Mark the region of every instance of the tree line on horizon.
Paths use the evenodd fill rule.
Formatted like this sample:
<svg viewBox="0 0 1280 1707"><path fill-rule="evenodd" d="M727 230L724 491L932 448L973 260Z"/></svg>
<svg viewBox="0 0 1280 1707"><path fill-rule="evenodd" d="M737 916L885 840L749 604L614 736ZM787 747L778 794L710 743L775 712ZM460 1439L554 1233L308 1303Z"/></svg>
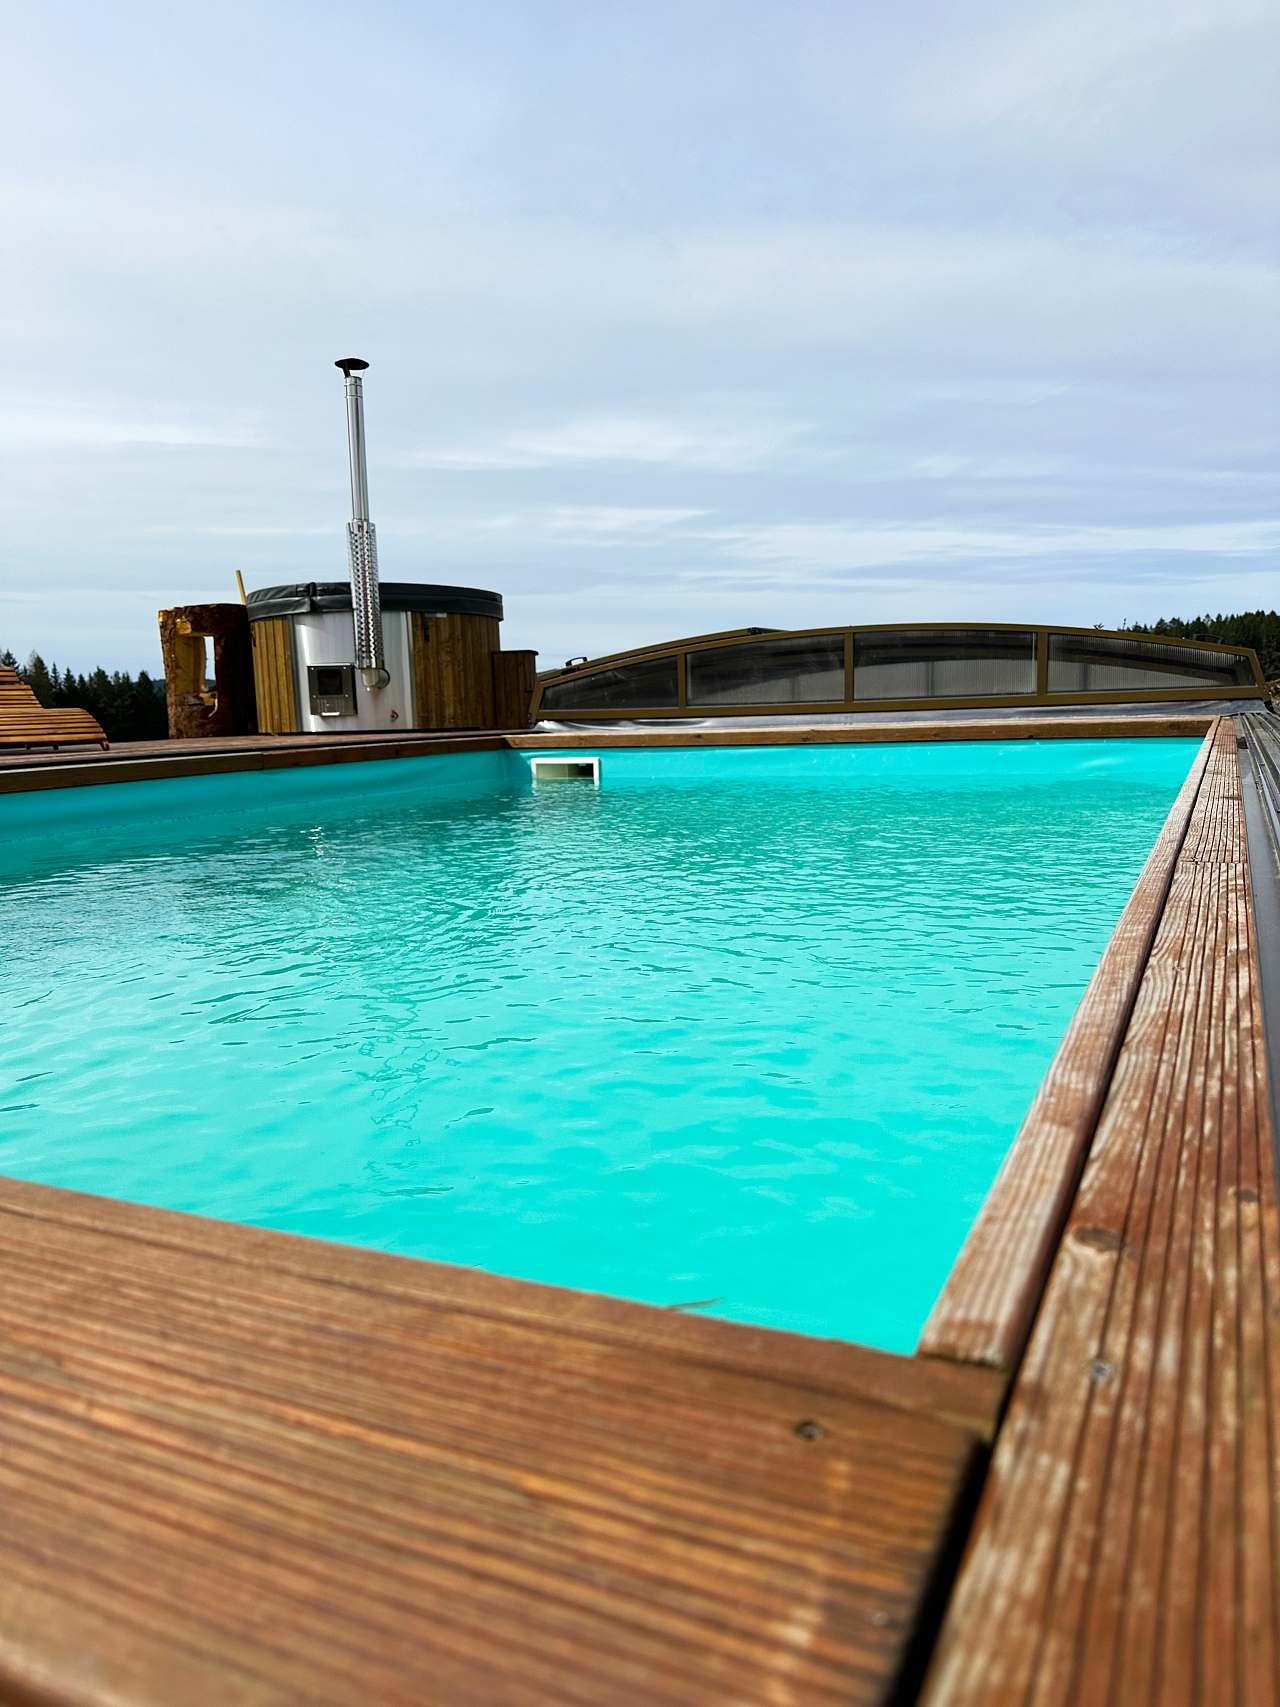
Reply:
<svg viewBox="0 0 1280 1707"><path fill-rule="evenodd" d="M47 665L41 655L33 651L23 665L10 650L0 650L0 664L16 668L43 706L77 706L93 714L111 741L164 739L168 733L164 681L143 670L136 677L121 671L108 672L100 667L85 675ZM1280 611L1258 611L1233 614L1202 615L1188 619L1163 617L1151 623L1124 622L1122 631L1251 647L1257 652L1264 677L1269 681L1280 679Z"/></svg>

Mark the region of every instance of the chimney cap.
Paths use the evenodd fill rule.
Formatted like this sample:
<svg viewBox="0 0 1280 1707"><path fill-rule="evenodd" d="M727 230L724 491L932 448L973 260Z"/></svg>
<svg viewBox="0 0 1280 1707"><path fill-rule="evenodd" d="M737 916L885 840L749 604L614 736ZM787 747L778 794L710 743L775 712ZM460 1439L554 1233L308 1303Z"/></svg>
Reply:
<svg viewBox="0 0 1280 1707"><path fill-rule="evenodd" d="M345 357L337 360L334 365L342 371L347 378L354 372L361 372L367 370L370 364L366 361L357 357Z"/></svg>

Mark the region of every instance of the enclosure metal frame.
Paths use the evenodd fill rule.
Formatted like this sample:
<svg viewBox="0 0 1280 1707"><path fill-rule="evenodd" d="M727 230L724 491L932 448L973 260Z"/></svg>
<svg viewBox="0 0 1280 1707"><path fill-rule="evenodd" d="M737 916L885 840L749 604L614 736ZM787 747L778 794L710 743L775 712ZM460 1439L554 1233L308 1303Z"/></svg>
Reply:
<svg viewBox="0 0 1280 1707"><path fill-rule="evenodd" d="M586 678L606 669L671 657L676 661L678 701L672 707L547 708L546 717L596 721L657 720L703 716L728 717L890 711L952 710L1180 702L1208 699L1257 699L1265 696L1266 683L1256 652L1250 647L1097 628L1006 622L942 621L934 623L825 625L796 629L738 628L662 642L597 657L574 667L539 674L531 717L536 724L543 716L546 689ZM1029 693L938 697L855 699L854 637L867 634L976 631L1033 635L1036 688ZM828 701L694 702L688 696L688 655L771 640L844 635L844 697ZM1050 635L1150 643L1162 647L1215 652L1245 660L1252 675L1252 683L1227 686L1211 684L1151 689L1130 688L1050 692L1048 685ZM1141 659L1133 659L1132 666L1143 668Z"/></svg>

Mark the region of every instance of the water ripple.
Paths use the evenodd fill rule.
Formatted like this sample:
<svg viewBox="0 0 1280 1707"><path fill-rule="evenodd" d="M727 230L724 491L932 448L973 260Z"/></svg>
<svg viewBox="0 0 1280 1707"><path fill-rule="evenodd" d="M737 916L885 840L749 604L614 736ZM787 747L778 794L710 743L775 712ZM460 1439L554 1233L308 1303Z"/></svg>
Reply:
<svg viewBox="0 0 1280 1707"><path fill-rule="evenodd" d="M55 866L3 879L5 1024L0 1044L0 1108L0 1169L57 1183L671 1304L693 1297L721 1314L908 1349L1108 936L1190 760L1188 744L1145 740L1100 769L1087 742L1060 743L1061 772L1004 787L957 782L945 749L916 762L910 789L892 775L825 777L810 753L803 776L747 785L705 774L696 786L519 792L449 803L371 788L292 818L239 810L222 834L206 819L186 845L148 844L144 824L131 847L64 847Z"/></svg>

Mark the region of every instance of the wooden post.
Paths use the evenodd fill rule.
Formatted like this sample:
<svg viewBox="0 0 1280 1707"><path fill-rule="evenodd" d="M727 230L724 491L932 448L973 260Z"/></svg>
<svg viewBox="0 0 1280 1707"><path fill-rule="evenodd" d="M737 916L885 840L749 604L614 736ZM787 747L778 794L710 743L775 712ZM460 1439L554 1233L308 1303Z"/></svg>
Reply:
<svg viewBox="0 0 1280 1707"><path fill-rule="evenodd" d="M495 727L502 730L524 730L530 726L532 705L536 676L536 650L496 650L491 654L494 686L494 709Z"/></svg>
<svg viewBox="0 0 1280 1707"><path fill-rule="evenodd" d="M257 728L248 624L245 608L238 604L210 604L171 608L158 613L170 738L215 737L255 733ZM205 640L212 640L212 685L207 684Z"/></svg>

